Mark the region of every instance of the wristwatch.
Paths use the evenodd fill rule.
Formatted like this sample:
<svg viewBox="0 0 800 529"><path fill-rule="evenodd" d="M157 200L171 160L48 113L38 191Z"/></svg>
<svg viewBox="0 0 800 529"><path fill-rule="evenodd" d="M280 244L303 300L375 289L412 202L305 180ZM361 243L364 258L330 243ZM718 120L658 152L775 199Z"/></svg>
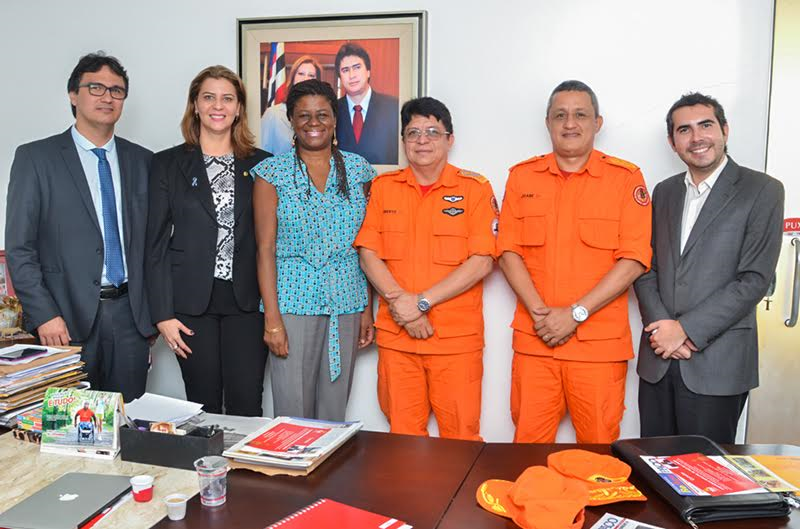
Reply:
<svg viewBox="0 0 800 529"><path fill-rule="evenodd" d="M419 311L423 313L427 313L431 308L431 304L429 300L425 298L422 294L418 294L417 301L417 307Z"/></svg>
<svg viewBox="0 0 800 529"><path fill-rule="evenodd" d="M572 312L572 316L575 321L579 323L584 322L588 318L589 314L587 309L583 306L576 304L571 305Z"/></svg>

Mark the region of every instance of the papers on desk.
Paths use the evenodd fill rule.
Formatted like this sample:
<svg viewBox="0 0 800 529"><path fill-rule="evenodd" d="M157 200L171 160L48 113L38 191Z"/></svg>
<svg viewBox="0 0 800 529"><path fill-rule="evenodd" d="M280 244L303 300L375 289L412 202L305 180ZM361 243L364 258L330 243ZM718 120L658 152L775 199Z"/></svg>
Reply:
<svg viewBox="0 0 800 529"><path fill-rule="evenodd" d="M187 401L150 393L146 393L141 397L125 404L125 410L128 417L132 420L138 420L152 422L170 422L179 425L188 421L202 412L202 404Z"/></svg>
<svg viewBox="0 0 800 529"><path fill-rule="evenodd" d="M0 363L0 425L9 427L14 425L16 414L41 404L45 392L48 387L60 387L67 388L80 386L87 375L82 370L83 364L77 349L59 348L46 348L46 352L24 358L22 362L14 363ZM21 347L17 345L3 350L7 350Z"/></svg>
<svg viewBox="0 0 800 529"><path fill-rule="evenodd" d="M52 347L38 346L33 346L26 344L15 344L7 347L0 348L0 364L5 365L17 365L30 363L34 360L56 354L65 350Z"/></svg>
<svg viewBox="0 0 800 529"><path fill-rule="evenodd" d="M664 529L660 527L647 524L612 514L606 513L589 529Z"/></svg>
<svg viewBox="0 0 800 529"><path fill-rule="evenodd" d="M723 456L708 456L698 453L667 456L650 456L642 455L641 458L678 494L682 496L719 496L735 494L745 494L767 492Z"/></svg>
<svg viewBox="0 0 800 529"><path fill-rule="evenodd" d="M227 415L213 414L204 412L190 420L184 426L184 430L190 431L190 426L199 427L212 427L223 431L223 450L227 450L231 448L236 444L252 433L266 426L273 419L262 417L247 417L231 415Z"/></svg>
<svg viewBox="0 0 800 529"><path fill-rule="evenodd" d="M341 423L298 418L277 417L263 427L249 435L230 449L224 451L223 455L236 461L262 466L306 470L313 470L350 438L362 428L362 422L347 422Z"/></svg>

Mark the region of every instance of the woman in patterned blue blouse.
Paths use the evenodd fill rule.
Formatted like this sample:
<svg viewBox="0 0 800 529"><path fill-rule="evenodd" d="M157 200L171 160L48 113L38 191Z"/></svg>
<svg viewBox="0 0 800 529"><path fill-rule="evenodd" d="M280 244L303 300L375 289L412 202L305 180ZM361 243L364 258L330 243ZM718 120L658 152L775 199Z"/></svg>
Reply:
<svg viewBox="0 0 800 529"><path fill-rule="evenodd" d="M334 139L336 123L336 97L329 84L315 79L295 84L287 98L287 113L295 133L294 150L264 161L251 170L256 177L253 199L258 253L258 280L264 307L264 340L273 354L270 366L275 417L284 415L344 421L354 365L355 351L370 344L374 338L373 318L367 282L359 266L358 255L352 244L364 218L368 185L376 173L363 157L337 149Z"/></svg>

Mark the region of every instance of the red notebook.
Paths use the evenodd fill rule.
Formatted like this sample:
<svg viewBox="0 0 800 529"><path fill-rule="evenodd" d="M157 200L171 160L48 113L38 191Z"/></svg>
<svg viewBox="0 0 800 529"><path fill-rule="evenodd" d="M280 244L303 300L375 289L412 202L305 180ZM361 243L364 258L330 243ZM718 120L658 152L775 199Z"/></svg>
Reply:
<svg viewBox="0 0 800 529"><path fill-rule="evenodd" d="M409 529L413 527L404 522L347 505L328 499L321 499L267 527L267 529Z"/></svg>

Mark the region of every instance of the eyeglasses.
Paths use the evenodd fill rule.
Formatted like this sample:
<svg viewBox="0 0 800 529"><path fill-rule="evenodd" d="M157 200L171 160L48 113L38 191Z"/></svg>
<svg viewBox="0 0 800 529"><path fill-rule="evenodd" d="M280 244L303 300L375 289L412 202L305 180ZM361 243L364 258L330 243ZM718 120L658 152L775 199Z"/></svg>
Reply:
<svg viewBox="0 0 800 529"><path fill-rule="evenodd" d="M406 141L418 143L423 135L431 141L436 141L451 134L450 132L442 131L434 127L430 127L422 130L415 128L411 128L404 132L403 137Z"/></svg>
<svg viewBox="0 0 800 529"><path fill-rule="evenodd" d="M79 88L86 87L91 95L98 97L103 96L108 91L113 99L124 100L127 96L127 91L125 88L118 86L114 86L108 87L100 83L87 83L85 84L79 85Z"/></svg>

